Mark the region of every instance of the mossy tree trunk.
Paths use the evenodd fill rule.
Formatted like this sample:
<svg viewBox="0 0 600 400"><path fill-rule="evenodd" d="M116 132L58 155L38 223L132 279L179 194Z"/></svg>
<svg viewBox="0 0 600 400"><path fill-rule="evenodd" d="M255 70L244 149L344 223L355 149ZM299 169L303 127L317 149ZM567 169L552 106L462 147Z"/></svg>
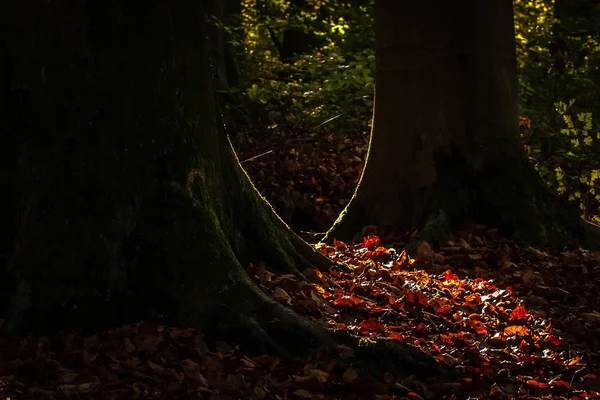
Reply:
<svg viewBox="0 0 600 400"><path fill-rule="evenodd" d="M512 3L506 0L448 2L441 0L430 3L375 0L376 60L377 64L374 118L370 145L365 168L354 197L328 234L329 238L348 238L367 224L424 229L421 238L440 239L449 228L462 221L473 220L502 229L507 234L539 243L555 244L578 231L577 213L558 203L551 195L529 162L518 137L518 93Z"/></svg>
<svg viewBox="0 0 600 400"><path fill-rule="evenodd" d="M264 261L271 267L299 274L305 267L325 261L286 227L253 187L239 165L223 130L211 87L210 54L204 2L183 0L175 3L152 1L143 4L129 1L51 2L14 0L6 16L9 36L3 73L3 109L7 111L2 126L3 147L10 156L3 166L3 206L2 310L7 326L29 328L101 326L133 318L168 318L183 324L202 325L224 310L236 310L226 315L251 315L260 293L249 284L243 268L251 262Z"/></svg>
<svg viewBox="0 0 600 400"><path fill-rule="evenodd" d="M327 267L331 264L287 228L253 186L239 164L223 129L213 92L209 58L211 29L204 19L212 4L195 0L133 2L120 0L76 2L55 2L10 0L3 22L9 41L3 42L1 125L2 150L9 156L0 163L3 207L1 211L0 318L4 319L3 329L45 331L61 329L99 330L118 323L148 320L209 329L247 340L285 354L339 341L353 346L360 357L386 371L433 375L443 372L432 358L411 346L384 339L368 347L359 347L357 338L343 332L333 332L292 312L265 295L249 278L244 269L250 262L265 261L269 267L298 275L308 266Z"/></svg>

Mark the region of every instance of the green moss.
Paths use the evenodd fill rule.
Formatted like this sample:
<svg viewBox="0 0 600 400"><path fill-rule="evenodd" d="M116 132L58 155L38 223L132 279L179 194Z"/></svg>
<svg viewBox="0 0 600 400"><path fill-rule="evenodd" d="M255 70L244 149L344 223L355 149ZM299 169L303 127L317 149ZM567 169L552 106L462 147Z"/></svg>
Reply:
<svg viewBox="0 0 600 400"><path fill-rule="evenodd" d="M329 242L335 239L346 241L352 240L354 236L361 232L362 228L368 224L365 217L367 216L366 210L369 206L373 207L377 205L362 204L355 195L353 197L348 205L340 214L332 226L323 239L323 241Z"/></svg>

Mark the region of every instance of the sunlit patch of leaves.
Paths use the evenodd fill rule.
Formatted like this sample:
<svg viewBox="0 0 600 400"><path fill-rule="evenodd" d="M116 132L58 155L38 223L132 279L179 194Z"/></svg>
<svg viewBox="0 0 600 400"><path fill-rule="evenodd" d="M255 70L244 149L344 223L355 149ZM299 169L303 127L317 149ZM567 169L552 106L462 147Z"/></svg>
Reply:
<svg viewBox="0 0 600 400"><path fill-rule="evenodd" d="M288 275L260 282L269 291L282 287L291 299L290 306L299 313L322 320L334 329L342 329L370 339L386 337L416 346L463 373L460 382L446 395L435 397L423 382L414 382L409 388L425 398L508 398L518 399L547 398L585 399L600 396L600 359L599 346L600 318L597 295L600 283L595 280L600 268L600 254L579 250L552 255L530 247L522 247L497 237L494 231L481 230L459 236L434 253L420 249L427 259L412 260L403 252L381 246L379 238L369 237L352 245L335 240L332 246L321 244L316 247L324 255L349 267L327 273L311 270L306 273L315 282L311 285Z"/></svg>

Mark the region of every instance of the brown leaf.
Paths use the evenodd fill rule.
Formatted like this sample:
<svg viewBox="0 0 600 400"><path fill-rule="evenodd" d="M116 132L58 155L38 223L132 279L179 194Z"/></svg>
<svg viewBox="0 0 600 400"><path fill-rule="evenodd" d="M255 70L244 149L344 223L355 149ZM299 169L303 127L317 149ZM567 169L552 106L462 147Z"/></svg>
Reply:
<svg viewBox="0 0 600 400"><path fill-rule="evenodd" d="M291 305L292 301L292 299L285 290L284 290L279 287L277 287L273 289L272 294L273 298L282 303L287 305Z"/></svg>
<svg viewBox="0 0 600 400"><path fill-rule="evenodd" d="M355 351L353 349L346 345L342 344L336 344L335 347L336 350L342 359L344 359L352 357L355 355Z"/></svg>
<svg viewBox="0 0 600 400"><path fill-rule="evenodd" d="M423 241L417 248L416 250L418 259L425 262L432 261L434 258L435 253L429 244L425 241Z"/></svg>
<svg viewBox="0 0 600 400"><path fill-rule="evenodd" d="M348 368L344 373L342 377L342 379L345 383L349 383L352 382L358 378L358 374L357 371L352 368Z"/></svg>

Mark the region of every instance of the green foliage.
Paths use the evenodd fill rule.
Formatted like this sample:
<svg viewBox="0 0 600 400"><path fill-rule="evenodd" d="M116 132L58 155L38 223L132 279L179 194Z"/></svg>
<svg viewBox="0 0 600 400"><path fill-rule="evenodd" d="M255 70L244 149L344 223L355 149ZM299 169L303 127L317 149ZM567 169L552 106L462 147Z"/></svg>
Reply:
<svg viewBox="0 0 600 400"><path fill-rule="evenodd" d="M570 201L577 203L580 209L582 217L596 223L600 223L600 214L598 210L600 203L600 128L593 129L593 118L590 112L573 112L574 99L567 104L559 101L556 105L556 109L562 117L564 124L564 128L560 129L560 141L556 149L545 159L537 164L538 170L543 178L562 195Z"/></svg>
<svg viewBox="0 0 600 400"><path fill-rule="evenodd" d="M244 0L242 26L244 34L243 43L245 58L245 93L252 102L260 104L271 127L309 129L330 120L329 126L341 129L348 133L363 133L372 115L375 67L374 44L374 35L372 31L372 0L365 5L343 0L322 1L308 0L299 6L283 0L262 1L258 0ZM285 45L286 30L295 30L311 36L317 43L310 52L295 55L289 60L281 61L278 46Z"/></svg>
<svg viewBox="0 0 600 400"><path fill-rule="evenodd" d="M521 114L528 119L529 126L523 135L531 156L542 178L560 194L580 207L582 218L600 223L598 176L600 167L600 142L597 131L600 100L598 93L600 82L600 31L597 27L600 20L600 6L587 6L583 3L575 4L558 3L552 0L526 0L514 2L515 12L515 24L521 105Z"/></svg>

